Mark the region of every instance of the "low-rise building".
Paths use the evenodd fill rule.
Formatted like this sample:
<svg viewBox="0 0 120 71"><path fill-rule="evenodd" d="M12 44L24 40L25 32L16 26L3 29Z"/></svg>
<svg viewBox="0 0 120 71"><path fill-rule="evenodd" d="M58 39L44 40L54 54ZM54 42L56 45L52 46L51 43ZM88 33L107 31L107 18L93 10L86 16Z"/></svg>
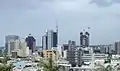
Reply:
<svg viewBox="0 0 120 71"><path fill-rule="evenodd" d="M48 59L48 58L52 58L53 61L57 61L59 57L59 52L54 50L44 50L43 53L43 58Z"/></svg>
<svg viewBox="0 0 120 71"><path fill-rule="evenodd" d="M102 59L106 59L108 55L106 54L94 54L94 56L91 54L83 54L82 59L82 61L87 62L91 62L92 60L92 55L96 61L98 58L98 60Z"/></svg>

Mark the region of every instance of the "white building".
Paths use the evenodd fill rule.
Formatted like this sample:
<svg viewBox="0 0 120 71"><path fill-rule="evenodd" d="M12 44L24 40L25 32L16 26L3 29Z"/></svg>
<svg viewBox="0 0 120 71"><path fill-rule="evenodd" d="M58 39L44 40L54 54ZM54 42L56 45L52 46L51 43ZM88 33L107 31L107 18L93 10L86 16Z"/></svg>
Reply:
<svg viewBox="0 0 120 71"><path fill-rule="evenodd" d="M92 60L92 56L93 56L95 60L99 59L97 60L106 59L108 55L106 54L94 54L94 56L91 54L83 54L82 59L84 62L91 62Z"/></svg>
<svg viewBox="0 0 120 71"><path fill-rule="evenodd" d="M62 57L65 59L67 59L67 50L64 50L62 54Z"/></svg>
<svg viewBox="0 0 120 71"><path fill-rule="evenodd" d="M52 47L56 47L57 49L58 41L58 32L56 31L54 31L50 29L51 30L47 30L46 34L43 36L42 37L42 46L44 50L51 50Z"/></svg>
<svg viewBox="0 0 120 71"><path fill-rule="evenodd" d="M14 40L14 51L16 49L20 49L20 39L16 40Z"/></svg>
<svg viewBox="0 0 120 71"><path fill-rule="evenodd" d="M57 49L58 53L59 51L60 59L62 56L62 50L61 46L58 46Z"/></svg>
<svg viewBox="0 0 120 71"><path fill-rule="evenodd" d="M27 47L27 43L26 42L21 40L20 47L21 45L21 56L24 57L29 56L29 47Z"/></svg>

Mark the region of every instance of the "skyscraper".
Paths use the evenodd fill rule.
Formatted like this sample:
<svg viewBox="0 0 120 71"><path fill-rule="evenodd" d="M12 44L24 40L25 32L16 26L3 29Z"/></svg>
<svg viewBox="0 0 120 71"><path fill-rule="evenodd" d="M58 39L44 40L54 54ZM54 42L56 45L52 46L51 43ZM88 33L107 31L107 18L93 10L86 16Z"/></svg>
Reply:
<svg viewBox="0 0 120 71"><path fill-rule="evenodd" d="M5 51L7 55L8 51L8 45L10 40L15 40L19 39L19 36L15 35L7 35L9 36L5 36Z"/></svg>
<svg viewBox="0 0 120 71"><path fill-rule="evenodd" d="M42 46L43 50L47 50L48 48L47 40L47 36L46 33L43 37L42 35Z"/></svg>
<svg viewBox="0 0 120 71"><path fill-rule="evenodd" d="M115 55L116 54L120 55L120 41L116 42L114 44Z"/></svg>
<svg viewBox="0 0 120 71"><path fill-rule="evenodd" d="M81 32L80 35L80 46L83 47L88 47L89 45L89 35L91 35L87 32L83 32L85 33Z"/></svg>
<svg viewBox="0 0 120 71"><path fill-rule="evenodd" d="M44 50L47 50L52 48L53 47L57 47L58 41L58 34L57 29L55 33L53 30L47 30L46 34L43 36L42 37L42 46Z"/></svg>
<svg viewBox="0 0 120 71"><path fill-rule="evenodd" d="M35 50L36 48L36 41L34 37L30 34L29 35L25 40L27 43L28 48L29 46L29 50L31 50L32 54Z"/></svg>

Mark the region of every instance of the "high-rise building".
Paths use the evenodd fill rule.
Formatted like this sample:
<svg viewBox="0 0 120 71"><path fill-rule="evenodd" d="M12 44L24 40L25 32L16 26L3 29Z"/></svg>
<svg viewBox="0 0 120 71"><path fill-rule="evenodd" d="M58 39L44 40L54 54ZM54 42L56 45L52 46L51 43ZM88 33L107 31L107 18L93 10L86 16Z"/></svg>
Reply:
<svg viewBox="0 0 120 71"><path fill-rule="evenodd" d="M120 56L120 40L119 42L115 42L114 45L115 54L119 54Z"/></svg>
<svg viewBox="0 0 120 71"><path fill-rule="evenodd" d="M35 51L36 47L36 40L30 33L29 35L25 40L27 43L28 48L29 46L29 51L30 49L32 53Z"/></svg>
<svg viewBox="0 0 120 71"><path fill-rule="evenodd" d="M25 57L29 55L29 47L27 47L27 45L26 41L21 39L22 40L16 40L10 41L10 44L9 45L11 49L8 50L10 51L9 54L13 56L11 57L17 57L17 56L21 57Z"/></svg>
<svg viewBox="0 0 120 71"><path fill-rule="evenodd" d="M82 50L78 47L79 48L75 48L68 50L67 51L67 59L69 62L73 67L77 65L77 66L81 66L82 61L81 56L82 58Z"/></svg>
<svg viewBox="0 0 120 71"><path fill-rule="evenodd" d="M10 40L8 43L7 48L7 55L11 55L11 53L14 49L14 40Z"/></svg>
<svg viewBox="0 0 120 71"><path fill-rule="evenodd" d="M18 39L14 40L10 40L8 43L8 53L6 54L11 55L12 51L20 49L20 40Z"/></svg>
<svg viewBox="0 0 120 71"><path fill-rule="evenodd" d="M21 57L25 57L29 55L29 46L28 48L27 44L25 40L21 40L20 43L20 48L21 46L20 51L21 49L20 53L21 51L20 55Z"/></svg>
<svg viewBox="0 0 120 71"><path fill-rule="evenodd" d="M76 65L80 66L81 64L81 62L82 50L80 49L81 48L76 46L76 42L71 40L69 40L68 43L69 44L63 45L63 52L62 50L63 53L62 54L63 58L67 59L72 66L76 66Z"/></svg>
<svg viewBox="0 0 120 71"><path fill-rule="evenodd" d="M80 46L83 47L88 47L89 45L89 35L91 35L87 32L83 32L85 33L81 32L80 35Z"/></svg>
<svg viewBox="0 0 120 71"><path fill-rule="evenodd" d="M44 50L48 50L52 48L53 47L57 47L58 43L58 32L54 32L53 30L48 30L44 36L42 38L42 46Z"/></svg>
<svg viewBox="0 0 120 71"><path fill-rule="evenodd" d="M8 48L9 42L9 41L14 40L20 39L19 38L19 36L15 35L7 35L9 36L5 36L5 51L7 55L8 51L8 49L9 49L11 48Z"/></svg>
<svg viewBox="0 0 120 71"><path fill-rule="evenodd" d="M45 36L42 36L42 46L43 50L47 50L48 48L47 39L47 35L43 35Z"/></svg>

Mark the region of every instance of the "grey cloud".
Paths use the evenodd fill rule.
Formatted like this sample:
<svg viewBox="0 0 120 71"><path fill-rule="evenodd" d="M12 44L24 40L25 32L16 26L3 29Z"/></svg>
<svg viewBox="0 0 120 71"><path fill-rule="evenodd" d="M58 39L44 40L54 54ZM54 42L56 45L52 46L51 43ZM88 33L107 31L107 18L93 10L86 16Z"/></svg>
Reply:
<svg viewBox="0 0 120 71"><path fill-rule="evenodd" d="M37 0L0 0L0 9L9 9L7 10L12 9L35 9L39 7L39 4L37 4L41 1Z"/></svg>
<svg viewBox="0 0 120 71"><path fill-rule="evenodd" d="M91 0L90 3L91 4L95 3L97 5L101 7L107 7L117 3L120 3L120 0Z"/></svg>
<svg viewBox="0 0 120 71"><path fill-rule="evenodd" d="M63 0L58 1L50 0L27 0L0 0L0 26L1 29L5 29L3 33L3 30L0 30L1 34L0 40L2 40L0 43L2 43L4 36L8 35L9 34L17 34L23 37L29 34L29 32L33 34L38 40L37 39L37 44L41 45L40 44L41 40L40 39L41 37L45 32L47 28L55 28L56 23L55 22L56 19L58 19L59 23L58 22L59 27L60 43L61 44L70 39L75 40L79 43L79 32L84 28L90 26L91 28L90 32L91 34L91 42L89 43L96 44L105 44L113 42L113 40L119 39L120 34L118 33L120 28L119 29L120 17L120 9L117 8L120 6L120 5L116 6L112 6L104 8L100 8L95 5L91 4L88 4L89 0L72 0L68 1L68 0L63 1ZM29 25L29 29L28 27Z"/></svg>

